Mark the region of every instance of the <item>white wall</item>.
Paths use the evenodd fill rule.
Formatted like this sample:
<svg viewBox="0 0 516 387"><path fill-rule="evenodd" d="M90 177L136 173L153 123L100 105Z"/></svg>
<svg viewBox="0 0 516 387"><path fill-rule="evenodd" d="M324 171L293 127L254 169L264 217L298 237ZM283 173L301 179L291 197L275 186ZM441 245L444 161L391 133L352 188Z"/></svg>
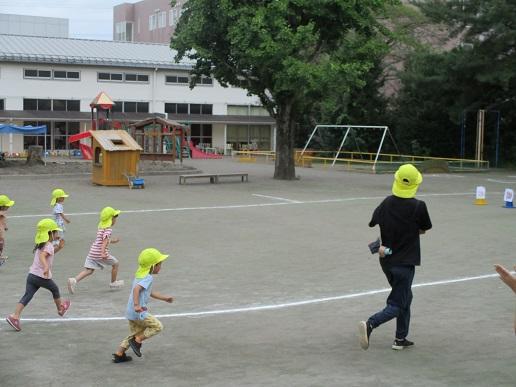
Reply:
<svg viewBox="0 0 516 387"><path fill-rule="evenodd" d="M213 115L226 115L228 104L259 104L258 97L248 97L245 90L231 87L224 88L214 80L214 85L200 85L191 90L188 86L165 84L165 74L177 74L177 71L170 71L128 68L112 67L99 67L51 65L0 63L0 98L5 99L5 110L23 110L23 98L58 99L81 99L81 111L90 111L89 104L99 92L104 91L114 100L133 101L148 101L150 112L164 113L164 106L165 102L178 103L188 103L213 104ZM80 80L60 80L26 79L22 76L25 68L48 70L57 70L80 71ZM97 72L127 72L145 74L149 74L149 83L109 82L97 82Z"/></svg>

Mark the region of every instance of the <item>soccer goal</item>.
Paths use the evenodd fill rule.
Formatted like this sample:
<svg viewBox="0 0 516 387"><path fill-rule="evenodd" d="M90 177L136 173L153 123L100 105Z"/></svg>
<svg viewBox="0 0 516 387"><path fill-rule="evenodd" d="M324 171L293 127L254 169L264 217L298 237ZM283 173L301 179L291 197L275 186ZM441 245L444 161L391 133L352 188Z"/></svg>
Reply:
<svg viewBox="0 0 516 387"><path fill-rule="evenodd" d="M372 170L376 171L377 164L383 147L387 138L391 141L396 154L401 156L399 149L388 127L386 126L349 125L316 125L304 147L299 157L302 158L317 132L323 130L331 129L340 131L343 135L342 139L331 165L333 167L339 159L339 157L345 144L354 141L357 148L358 148L357 133L368 133L378 145L374 153L369 155L374 156L374 160L371 160ZM357 153L361 153L359 148Z"/></svg>

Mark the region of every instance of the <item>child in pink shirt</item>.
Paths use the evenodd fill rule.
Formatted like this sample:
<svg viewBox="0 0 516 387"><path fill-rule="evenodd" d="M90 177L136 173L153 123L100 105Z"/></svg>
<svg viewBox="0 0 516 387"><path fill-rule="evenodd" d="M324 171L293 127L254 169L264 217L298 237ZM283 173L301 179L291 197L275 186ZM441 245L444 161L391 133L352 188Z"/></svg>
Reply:
<svg viewBox="0 0 516 387"><path fill-rule="evenodd" d="M11 200L8 196L4 195L0 195L0 266L4 264L7 258L7 257L3 255L3 251L5 244L5 231L7 231L6 213L9 208L13 206L15 202Z"/></svg>
<svg viewBox="0 0 516 387"><path fill-rule="evenodd" d="M52 279L52 271L53 261L55 253L62 249L64 242L61 240L55 248L52 242L58 240L58 233L60 230L54 220L46 218L37 223L37 232L35 237L34 260L26 280L26 289L25 293L15 308L15 312L7 317L6 320L16 331L21 331L20 322L20 317L23 310L33 297L36 292L42 287L48 289L52 294L59 315L63 317L70 305L70 300L61 300L58 287Z"/></svg>

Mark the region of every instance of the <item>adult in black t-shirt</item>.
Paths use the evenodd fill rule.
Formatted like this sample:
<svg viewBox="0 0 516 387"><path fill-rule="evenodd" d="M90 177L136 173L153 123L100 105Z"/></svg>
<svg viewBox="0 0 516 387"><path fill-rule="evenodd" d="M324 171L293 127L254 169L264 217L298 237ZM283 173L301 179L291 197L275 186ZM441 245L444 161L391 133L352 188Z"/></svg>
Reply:
<svg viewBox="0 0 516 387"><path fill-rule="evenodd" d="M415 266L419 266L421 261L419 236L424 233L432 227L431 221L426 206L424 202L414 198L418 188L422 181L422 177L418 170L411 164L406 164L401 166L395 174L392 190L393 195L386 198L375 210L369 223L369 227L380 226L382 245L379 252L381 267L392 289L387 299L386 308L371 316L368 320L359 322L359 335L361 347L366 350L369 345L369 338L372 330L393 318L397 319L395 339L392 348L398 350L412 346L414 343L407 339L410 321L410 309L412 298L411 288L415 270ZM386 251L392 254L386 255Z"/></svg>

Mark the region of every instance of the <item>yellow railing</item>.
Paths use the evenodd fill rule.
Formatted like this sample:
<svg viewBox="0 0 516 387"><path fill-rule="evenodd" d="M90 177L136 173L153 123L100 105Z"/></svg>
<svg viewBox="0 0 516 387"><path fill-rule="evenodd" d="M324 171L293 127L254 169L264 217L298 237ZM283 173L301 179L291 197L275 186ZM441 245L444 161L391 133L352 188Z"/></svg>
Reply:
<svg viewBox="0 0 516 387"><path fill-rule="evenodd" d="M312 164L318 164L325 166L335 165L344 166L349 169L364 169L369 165L371 170L391 170L401 164L409 162L417 165L427 161L445 161L451 170L484 170L489 168L489 162L470 159L451 158L397 154L381 153L378 155L378 159L375 163L376 153L368 152L350 152L348 151L340 152L338 160L334 158L335 151L307 151L301 156L302 151L297 149L295 157L297 166L312 166ZM274 151L233 151L232 156L242 158L256 158L260 157L267 161L274 161L276 156ZM334 157L315 156L313 154L330 154ZM355 166L360 168L353 168Z"/></svg>

